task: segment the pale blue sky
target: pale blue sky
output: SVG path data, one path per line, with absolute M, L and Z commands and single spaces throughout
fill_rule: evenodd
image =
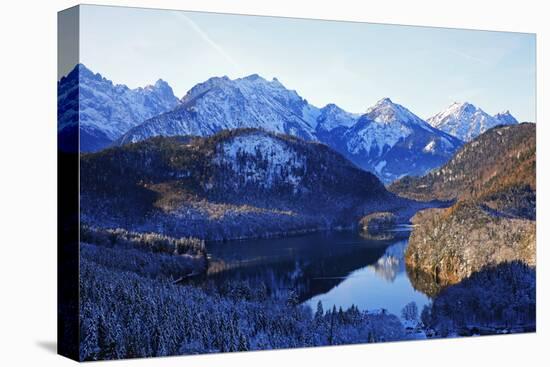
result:
M 83 6 L 81 12 L 81 34 L 80 52 L 81 62 L 115 82 L 134 87 L 150 84 L 161 78 L 169 82 L 178 97 L 182 97 L 192 86 L 213 76 L 225 75 L 234 78 L 256 73 L 267 79 L 277 77 L 287 88 L 294 89 L 311 103 L 320 107 L 332 102 L 351 112 L 362 112 L 381 98 L 388 96 L 425 119 L 445 108 L 454 101 L 468 101 L 493 114 L 508 109 L 521 121 L 535 121 L 535 36 L 531 34 L 479 31 L 297 19 L 96 6 Z

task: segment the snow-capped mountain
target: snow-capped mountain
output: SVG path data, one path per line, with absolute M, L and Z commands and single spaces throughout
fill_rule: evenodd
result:
M 435 115 L 427 120 L 429 124 L 458 138 L 464 141 L 470 141 L 482 133 L 495 126 L 503 124 L 514 124 L 518 122 L 509 112 L 498 114 L 494 117 L 488 114 L 478 107 L 466 102 L 464 103 L 455 102 L 445 110 Z
M 340 127 L 348 128 L 355 124 L 358 119 L 361 115 L 347 112 L 342 109 L 336 105 L 331 103 L 320 109 L 319 113 L 316 120 L 316 133 L 329 132 L 337 128 L 342 128 Z
M 358 165 L 363 168 L 374 172 L 385 182 L 390 182 L 404 175 L 421 175 L 434 168 L 446 162 L 462 144 L 460 140 L 434 128 L 404 107 L 393 102 L 388 98 L 383 98 L 373 106 L 352 126 L 344 132 L 340 141 L 346 145 L 338 149 Z
M 193 87 L 181 100 L 181 105 L 169 112 L 152 118 L 140 125 L 130 130 L 120 139 L 120 143 L 136 142 L 154 136 L 194 135 L 199 136 L 205 136 L 213 134 L 222 130 L 240 128 L 260 128 L 270 131 L 297 136 L 305 140 L 315 140 L 315 134 L 316 120 L 320 113 L 319 109 L 311 105 L 294 91 L 286 89 L 276 78 L 270 81 L 254 74 L 243 78 L 232 80 L 227 77 L 214 77 Z
M 346 111 L 334 104 L 328 104 L 319 110 L 319 114 L 316 123 L 315 135 L 318 140 L 338 151 L 342 154 L 347 157 L 347 152 L 343 138 L 344 133 L 356 123 L 360 116 L 359 114 L 353 114 Z
M 174 95 L 171 87 L 164 81 L 160 79 L 153 85 L 131 89 L 124 85 L 115 84 L 101 75 L 94 73 L 82 64 L 78 64 L 69 74 L 61 79 L 58 84 L 58 128 L 61 140 L 68 134 L 74 133 L 80 121 L 80 147 L 82 151 L 95 151 L 107 146 L 131 128 L 154 116 L 172 109 L 180 102 Z
M 373 171 L 385 182 L 389 182 L 403 175 L 419 175 L 445 162 L 461 144 L 459 140 L 437 130 L 402 106 L 394 103 L 388 98 L 383 99 L 361 116 L 347 112 L 333 104 L 318 108 L 310 104 L 293 90 L 288 90 L 276 79 L 269 81 L 255 74 L 242 78 L 232 80 L 227 77 L 215 77 L 193 87 L 174 110 L 152 118 L 132 129 L 119 139 L 119 144 L 141 141 L 153 136 L 165 136 L 186 135 L 207 136 L 226 129 L 245 128 L 261 128 L 265 130 L 296 136 L 306 140 L 317 140 L 328 145 L 350 159 L 362 168 Z
M 506 110 L 506 111 L 498 113 L 493 117 L 498 120 L 501 124 L 506 125 L 517 124 L 518 120 L 511 114 L 509 110 Z
M 411 134 L 414 128 L 421 128 L 427 130 L 432 130 L 428 124 L 402 106 L 394 103 L 388 98 L 384 98 L 368 109 L 366 113 L 361 117 L 355 127 L 347 140 L 347 147 L 350 153 L 355 154 L 362 152 L 367 152 L 372 155 L 382 155 L 385 149 L 393 147 L 397 142 Z
M 80 139 L 82 151 L 96 151 L 114 143 L 120 145 L 140 141 L 156 136 L 209 136 L 221 131 L 242 128 L 258 128 L 268 131 L 296 136 L 307 141 L 319 141 L 331 147 L 362 168 L 374 172 L 386 183 L 404 175 L 421 175 L 445 162 L 463 142 L 433 127 L 401 105 L 394 103 L 388 98 L 382 99 L 362 115 L 350 113 L 331 103 L 321 108 L 310 104 L 294 90 L 289 90 L 275 78 L 267 80 L 256 74 L 232 80 L 226 76 L 212 78 L 191 88 L 181 100 L 177 100 L 168 84 L 160 79 L 154 86 L 132 89 L 122 85 L 116 85 L 99 74 L 95 74 L 82 65 L 78 65 L 73 71 L 59 82 L 59 121 L 61 142 L 64 134 L 74 134 L 80 118 Z

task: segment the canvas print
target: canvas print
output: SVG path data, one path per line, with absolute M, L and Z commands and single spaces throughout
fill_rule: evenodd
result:
M 531 34 L 117 7 L 83 5 L 59 12 L 58 145 L 59 175 L 59 353 L 81 361 L 280 349 L 534 332 L 536 328 L 536 194 L 535 35 Z

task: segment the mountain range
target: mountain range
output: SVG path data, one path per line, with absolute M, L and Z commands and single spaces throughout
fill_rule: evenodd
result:
M 115 84 L 98 73 L 94 73 L 83 65 L 79 63 L 69 74 L 61 79 L 58 84 L 58 130 L 60 138 L 60 143 L 78 141 L 72 138 L 80 124 L 80 151 L 97 151 L 110 145 L 127 131 L 147 119 L 176 107 L 180 103 L 168 83 L 160 79 L 153 85 L 131 89 L 124 85 Z
M 74 134 L 80 118 L 80 151 L 97 151 L 109 146 L 133 143 L 156 136 L 208 136 L 224 130 L 242 128 L 257 128 L 298 137 L 304 140 L 322 142 L 343 155 L 361 168 L 373 172 L 386 184 L 406 175 L 421 176 L 448 161 L 464 141 L 492 126 L 516 121 L 509 112 L 492 117 L 470 104 L 457 104 L 425 121 L 404 107 L 384 97 L 363 114 L 350 113 L 332 103 L 320 108 L 311 104 L 294 90 L 287 89 L 278 79 L 267 80 L 256 74 L 241 78 L 213 77 L 192 87 L 180 101 L 175 97 L 170 86 L 161 80 L 148 87 L 131 89 L 123 85 L 117 85 L 79 63 L 69 75 L 61 79 L 58 85 L 60 142 L 64 142 L 63 135 Z
M 368 109 L 366 113 L 359 118 L 356 123 L 346 130 L 335 131 L 336 142 L 332 140 L 325 140 L 327 144 L 343 154 L 360 167 L 377 174 L 380 179 L 387 183 L 405 175 L 422 175 L 446 162 L 462 144 L 460 140 L 431 126 L 404 107 L 395 103 L 388 98 L 384 98 Z
M 507 111 L 491 116 L 481 109 L 469 103 L 463 103 L 455 102 L 445 110 L 429 118 L 427 122 L 434 127 L 450 134 L 466 142 L 470 141 L 484 132 L 498 125 L 505 125 L 516 124 L 519 122 Z
M 374 172 L 385 182 L 389 182 L 405 174 L 422 174 L 446 162 L 461 144 L 459 140 L 434 128 L 402 106 L 394 103 L 388 98 L 384 98 L 362 115 L 350 114 L 332 103 L 320 109 L 310 104 L 294 91 L 286 88 L 276 79 L 268 81 L 256 74 L 233 80 L 226 77 L 215 77 L 192 88 L 181 100 L 181 104 L 171 111 L 154 117 L 131 129 L 118 140 L 119 144 L 135 142 L 154 136 L 167 136 L 184 135 L 207 136 L 222 130 L 238 128 L 259 128 L 300 137 L 305 140 L 315 140 L 325 143 L 342 154 L 363 169 Z

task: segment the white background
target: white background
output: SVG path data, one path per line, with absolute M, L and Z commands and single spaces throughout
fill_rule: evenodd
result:
M 55 354 L 56 322 L 56 12 L 78 3 L 64 0 L 22 1 L 3 1 L 0 13 L 0 211 L 0 366 L 35 365 L 44 366 L 67 365 L 74 363 Z M 421 25 L 530 32 L 537 32 L 538 107 L 537 111 L 538 183 L 538 280 L 538 334 L 477 338 L 306 349 L 272 352 L 262 352 L 110 362 L 104 365 L 131 366 L 159 365 L 228 366 L 265 366 L 306 364 L 316 366 L 373 365 L 432 365 L 451 366 L 478 365 L 533 366 L 548 362 L 549 325 L 548 252 L 545 248 L 550 228 L 548 190 L 549 122 L 545 121 L 545 109 L 549 103 L 543 87 L 549 86 L 550 55 L 549 10 L 544 7 L 546 1 L 420 0 L 368 1 L 242 0 L 225 1 L 204 0 L 136 0 L 132 1 L 98 1 L 94 3 L 222 12 Z

